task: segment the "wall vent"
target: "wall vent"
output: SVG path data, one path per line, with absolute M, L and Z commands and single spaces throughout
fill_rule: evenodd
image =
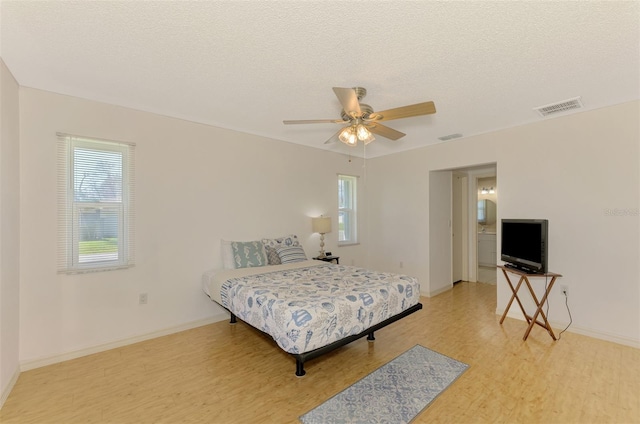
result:
M 544 117 L 555 114 L 575 109 L 579 109 L 583 108 L 580 96 L 565 100 L 555 103 L 547 105 L 534 108 L 534 109 L 540 116 Z
M 456 134 L 445 135 L 447 136 L 438 137 L 439 140 L 443 141 L 447 141 L 453 139 L 459 138 L 463 136 L 463 135 L 459 133 L 454 133 Z

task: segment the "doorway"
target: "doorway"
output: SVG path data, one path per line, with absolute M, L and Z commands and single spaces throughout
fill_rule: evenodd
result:
M 495 163 L 472 167 L 433 171 L 429 172 L 429 269 L 428 290 L 429 296 L 434 296 L 451 288 L 456 281 L 478 282 L 478 199 L 478 179 L 490 177 L 496 178 L 495 193 L 497 193 L 497 172 Z M 495 265 L 488 275 L 497 277 Z M 481 280 L 494 281 L 482 275 Z
M 498 192 L 497 169 L 495 165 L 486 165 L 452 170 L 451 219 L 452 225 L 452 279 L 454 284 L 457 280 L 497 284 L 497 210 Z

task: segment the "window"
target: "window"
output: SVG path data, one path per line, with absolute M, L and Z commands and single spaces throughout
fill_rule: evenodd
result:
M 124 143 L 90 139 L 58 133 L 58 199 L 59 235 L 58 272 L 68 273 L 114 269 L 132 266 L 134 261 L 134 192 L 133 187 L 134 145 Z
M 357 243 L 357 195 L 357 176 L 338 175 L 338 240 L 339 244 L 352 244 Z

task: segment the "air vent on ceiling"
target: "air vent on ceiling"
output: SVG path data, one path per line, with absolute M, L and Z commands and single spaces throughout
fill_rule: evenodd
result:
M 456 134 L 445 135 L 447 136 L 438 137 L 439 140 L 443 141 L 447 141 L 453 139 L 459 138 L 463 136 L 463 135 L 459 133 L 454 133 Z
M 535 111 L 543 117 L 575 109 L 579 109 L 583 107 L 580 96 L 565 100 L 555 103 L 539 107 L 534 108 Z

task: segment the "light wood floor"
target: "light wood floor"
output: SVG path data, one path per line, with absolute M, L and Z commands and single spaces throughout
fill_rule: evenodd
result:
M 424 346 L 467 363 L 471 367 L 415 419 L 416 423 L 640 423 L 640 350 L 565 332 L 560 341 L 554 342 L 542 328 L 535 326 L 527 342 L 521 341 L 525 328 L 523 320 L 507 319 L 502 327 L 495 313 L 495 285 L 462 282 L 451 291 L 432 298 L 422 298 L 424 309 L 376 333 L 376 342 L 370 344 L 364 338 L 305 365 L 307 376 L 295 378 L 295 362 L 270 340 L 241 323 L 234 326 L 223 322 L 22 373 L 13 391 L 0 412 L 0 423 L 296 423 L 298 417 L 416 344 Z

